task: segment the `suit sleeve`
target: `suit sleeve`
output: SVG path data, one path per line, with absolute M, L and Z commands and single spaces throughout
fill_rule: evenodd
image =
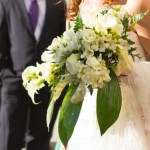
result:
M 2 4 L 2 1 L 0 0 L 0 30 L 1 28 L 4 17 L 4 12 Z
M 66 1 L 64 0 L 62 0 L 61 9 L 62 10 L 61 15 L 61 20 L 60 18 L 61 24 L 61 29 L 60 27 L 61 31 L 60 29 L 61 35 L 66 29 Z
M 6 22 L 4 20 L 4 11 L 2 5 L 2 1 L 0 0 L 0 72 L 2 70 L 4 59 L 4 54 L 6 50 L 5 48 L 6 44 L 5 41 L 6 31 L 5 33 L 6 29 L 5 31 L 6 27 Z

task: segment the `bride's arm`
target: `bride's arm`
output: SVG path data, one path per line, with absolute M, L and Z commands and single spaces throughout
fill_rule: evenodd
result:
M 150 9 L 149 11 L 150 7 L 150 0 L 137 0 L 135 3 L 135 0 L 127 0 L 127 2 L 125 6 L 124 7 L 127 12 L 131 14 L 136 13 L 147 12 L 145 11 L 149 10 L 147 14 L 142 21 L 141 21 L 137 24 L 135 28 L 139 36 L 139 39 L 144 49 L 148 55 L 148 59 L 150 60 Z
M 143 67 L 138 65 L 135 68 L 134 66 L 134 71 L 131 72 L 131 76 L 133 76 L 133 87 L 134 85 L 138 96 L 137 100 L 138 100 L 142 108 L 144 115 L 145 120 L 145 124 L 146 130 L 150 132 L 150 96 L 149 83 L 150 85 L 149 70 L 150 65 L 149 63 L 147 64 L 140 64 L 144 66 Z M 137 32 L 142 46 L 149 57 L 147 58 L 150 58 L 150 10 L 145 17 L 135 26 L 135 28 Z M 137 0 L 135 3 L 135 0 L 127 0 L 127 2 L 125 6 L 124 7 L 127 12 L 131 14 L 135 13 L 134 14 L 138 13 L 145 12 L 150 9 L 150 0 Z M 148 88 L 143 91 L 142 93 L 142 90 L 143 88 Z M 144 69 L 144 67 L 146 67 L 145 70 Z M 144 71 L 141 70 L 142 68 Z M 146 65 L 148 66 L 145 66 Z

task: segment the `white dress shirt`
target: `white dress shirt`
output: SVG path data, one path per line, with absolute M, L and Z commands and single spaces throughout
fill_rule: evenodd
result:
M 45 19 L 46 7 L 46 0 L 37 0 L 39 8 L 39 13 L 38 20 L 35 30 L 34 34 L 37 41 L 38 41 L 43 27 Z M 28 13 L 29 11 L 29 10 L 31 3 L 32 0 L 24 0 L 27 11 Z

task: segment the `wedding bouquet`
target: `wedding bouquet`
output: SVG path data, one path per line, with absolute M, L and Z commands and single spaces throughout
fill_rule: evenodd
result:
M 106 8 L 91 10 L 88 15 L 88 18 L 84 19 L 78 14 L 74 23 L 69 25 L 69 29 L 65 31 L 61 37 L 54 38 L 51 44 L 44 52 L 41 57 L 43 63 L 35 66 L 30 66 L 26 68 L 22 75 L 24 88 L 25 87 L 34 103 L 34 95 L 38 93 L 39 90 L 45 86 L 45 83 L 48 83 L 50 89 L 51 95 L 47 112 L 47 126 L 49 126 L 53 112 L 54 104 L 58 99 L 66 87 L 66 92 L 63 101 L 59 121 L 59 135 L 62 142 L 66 146 L 69 139 L 70 139 L 79 116 L 82 104 L 86 90 L 89 90 L 92 95 L 93 89 L 97 89 L 97 102 L 96 106 L 98 123 L 100 128 L 101 134 L 104 134 L 107 129 L 117 120 L 120 112 L 122 99 L 119 81 L 119 77 L 123 76 L 125 70 L 132 68 L 132 64 L 135 56 L 139 56 L 133 53 L 136 49 L 134 46 L 134 42 L 129 37 L 133 27 L 140 20 L 145 16 L 145 13 L 130 16 L 120 7 L 104 7 Z

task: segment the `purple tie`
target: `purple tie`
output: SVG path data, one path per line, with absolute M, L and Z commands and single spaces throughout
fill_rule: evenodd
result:
M 38 5 L 37 0 L 32 0 L 31 3 L 28 14 L 29 18 L 32 28 L 32 29 L 34 33 L 38 20 L 39 13 L 39 9 Z

